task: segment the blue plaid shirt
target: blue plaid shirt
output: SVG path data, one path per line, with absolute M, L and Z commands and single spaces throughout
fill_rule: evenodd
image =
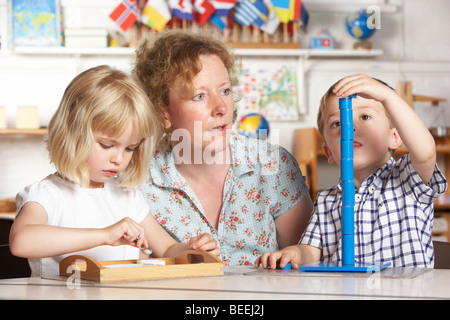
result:
M 434 212 L 433 202 L 444 193 L 447 187 L 447 183 L 445 178 L 436 166 L 432 177 L 429 182 L 425 185 L 411 164 L 408 153 L 396 162 L 392 157 L 387 163 L 366 179 L 355 193 L 355 260 L 368 263 L 381 262 L 391 262 L 393 267 L 419 267 L 432 268 L 434 264 L 434 253 L 432 241 L 432 231 Z M 341 181 L 335 187 L 318 193 L 311 219 L 306 231 L 301 238 L 300 243 L 322 248 L 322 257 L 324 261 L 342 261 L 341 216 L 342 196 Z

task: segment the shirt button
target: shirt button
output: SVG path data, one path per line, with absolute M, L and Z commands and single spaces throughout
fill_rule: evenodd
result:
M 361 195 L 357 194 L 356 193 L 355 198 L 358 202 L 359 201 L 361 200 Z
M 369 189 L 369 192 L 372 193 L 375 191 L 375 187 L 371 186 Z

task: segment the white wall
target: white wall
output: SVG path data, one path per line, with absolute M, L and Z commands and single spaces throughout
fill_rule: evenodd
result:
M 290 150 L 292 149 L 292 131 L 298 128 L 313 127 L 315 123 L 318 101 L 325 90 L 335 81 L 348 74 L 363 72 L 387 81 L 394 88 L 398 80 L 413 81 L 413 93 L 434 96 L 450 99 L 450 38 L 446 36 L 445 31 L 450 29 L 450 21 L 445 17 L 450 11 L 450 2 L 446 0 L 393 0 L 379 2 L 397 5 L 397 13 L 382 13 L 381 27 L 371 39 L 374 47 L 384 49 L 384 56 L 372 59 L 314 59 L 306 61 L 305 91 L 306 113 L 297 122 L 271 122 L 271 130 L 280 130 L 280 144 Z M 15 53 L 4 46 L 5 32 L 6 0 L 0 0 L 0 33 L 3 47 L 0 53 L 0 104 L 6 107 L 8 127 L 14 127 L 17 106 L 34 106 L 39 108 L 40 124 L 46 126 L 56 108 L 66 86 L 77 73 L 91 66 L 102 64 L 110 64 L 125 70 L 131 70 L 132 56 L 126 56 L 23 55 Z M 53 168 L 49 163 L 45 146 L 42 137 L 0 135 L 0 198 L 13 197 L 20 189 L 52 172 Z M 310 12 L 310 24 L 308 33 L 299 32 L 303 48 L 308 48 L 309 36 L 314 35 L 322 27 L 326 27 L 334 38 L 338 48 L 351 48 L 354 40 L 348 35 L 344 26 L 345 12 L 320 12 Z M 111 27 L 104 15 L 113 9 L 118 1 L 102 0 L 77 2 L 90 6 L 92 15 L 98 16 L 98 19 L 86 18 L 84 14 L 82 24 L 106 24 Z M 448 125 L 450 121 L 449 102 L 443 107 L 437 109 L 424 104 L 417 104 L 416 109 L 430 127 L 439 120 Z M 319 187 L 325 187 L 336 181 L 326 164 L 320 167 L 319 178 Z M 76 8 L 77 1 L 65 0 L 62 4 Z M 69 23 L 79 23 L 76 17 L 70 19 Z M 365 5 L 370 1 L 356 0 Z M 306 5 L 313 0 L 305 1 Z

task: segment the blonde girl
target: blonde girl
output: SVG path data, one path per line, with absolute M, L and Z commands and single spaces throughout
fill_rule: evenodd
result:
M 46 276 L 58 274 L 58 262 L 69 254 L 78 253 L 90 256 L 97 260 L 139 259 L 139 246 L 150 247 L 156 257 L 173 256 L 189 248 L 209 250 L 217 254 L 216 244 L 210 235 L 201 235 L 192 239 L 189 244 L 177 244 L 149 213 L 149 208 L 138 188 L 146 174 L 148 162 L 160 134 L 153 106 L 139 85 L 127 74 L 107 66 L 99 66 L 87 70 L 75 77 L 66 89 L 58 109 L 49 124 L 48 145 L 50 159 L 56 168 L 56 172 L 20 191 L 16 198 L 18 213 L 10 233 L 10 249 L 14 255 L 28 258 L 33 276 Z

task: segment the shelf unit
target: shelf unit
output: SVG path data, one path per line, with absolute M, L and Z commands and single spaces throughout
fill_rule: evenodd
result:
M 256 49 L 250 48 L 238 48 L 233 49 L 235 54 L 244 58 L 275 58 L 288 57 L 296 60 L 296 72 L 298 100 L 298 110 L 300 114 L 306 114 L 307 110 L 305 96 L 306 96 L 305 79 L 305 74 L 308 70 L 308 65 L 307 61 L 311 59 L 372 59 L 383 55 L 383 50 L 379 49 L 372 49 L 368 50 L 360 49 L 356 50 L 352 49 L 322 49 L 289 49 L 269 48 L 271 49 L 261 48 Z M 24 55 L 55 55 L 70 56 L 80 60 L 84 57 L 93 56 L 115 56 L 124 57 L 132 59 L 135 54 L 135 48 L 112 47 L 102 48 L 77 48 L 55 47 L 16 47 L 13 54 Z
M 379 6 L 381 13 L 395 13 L 399 11 L 399 6 L 397 5 L 386 3 L 389 1 L 383 0 L 375 0 L 357 1 L 353 0 L 341 1 L 337 2 L 337 1 L 304 0 L 304 3 L 309 12 L 342 12 L 346 13 L 350 12 L 373 5 Z
M 44 128 L 39 128 L 41 129 L 0 129 L 0 135 L 38 135 L 42 136 L 46 135 L 48 131 Z
M 383 50 L 379 49 L 364 50 L 342 49 L 325 50 L 315 49 L 234 49 L 235 54 L 242 56 L 253 56 L 258 57 L 262 56 L 273 57 L 287 56 L 309 58 L 353 58 L 357 57 L 364 58 L 372 58 L 384 55 L 383 54 Z M 131 56 L 135 54 L 135 48 L 121 47 L 93 48 L 78 48 L 56 47 L 17 47 L 13 49 L 15 54 L 26 55 L 70 55 L 79 56 L 88 55 Z

